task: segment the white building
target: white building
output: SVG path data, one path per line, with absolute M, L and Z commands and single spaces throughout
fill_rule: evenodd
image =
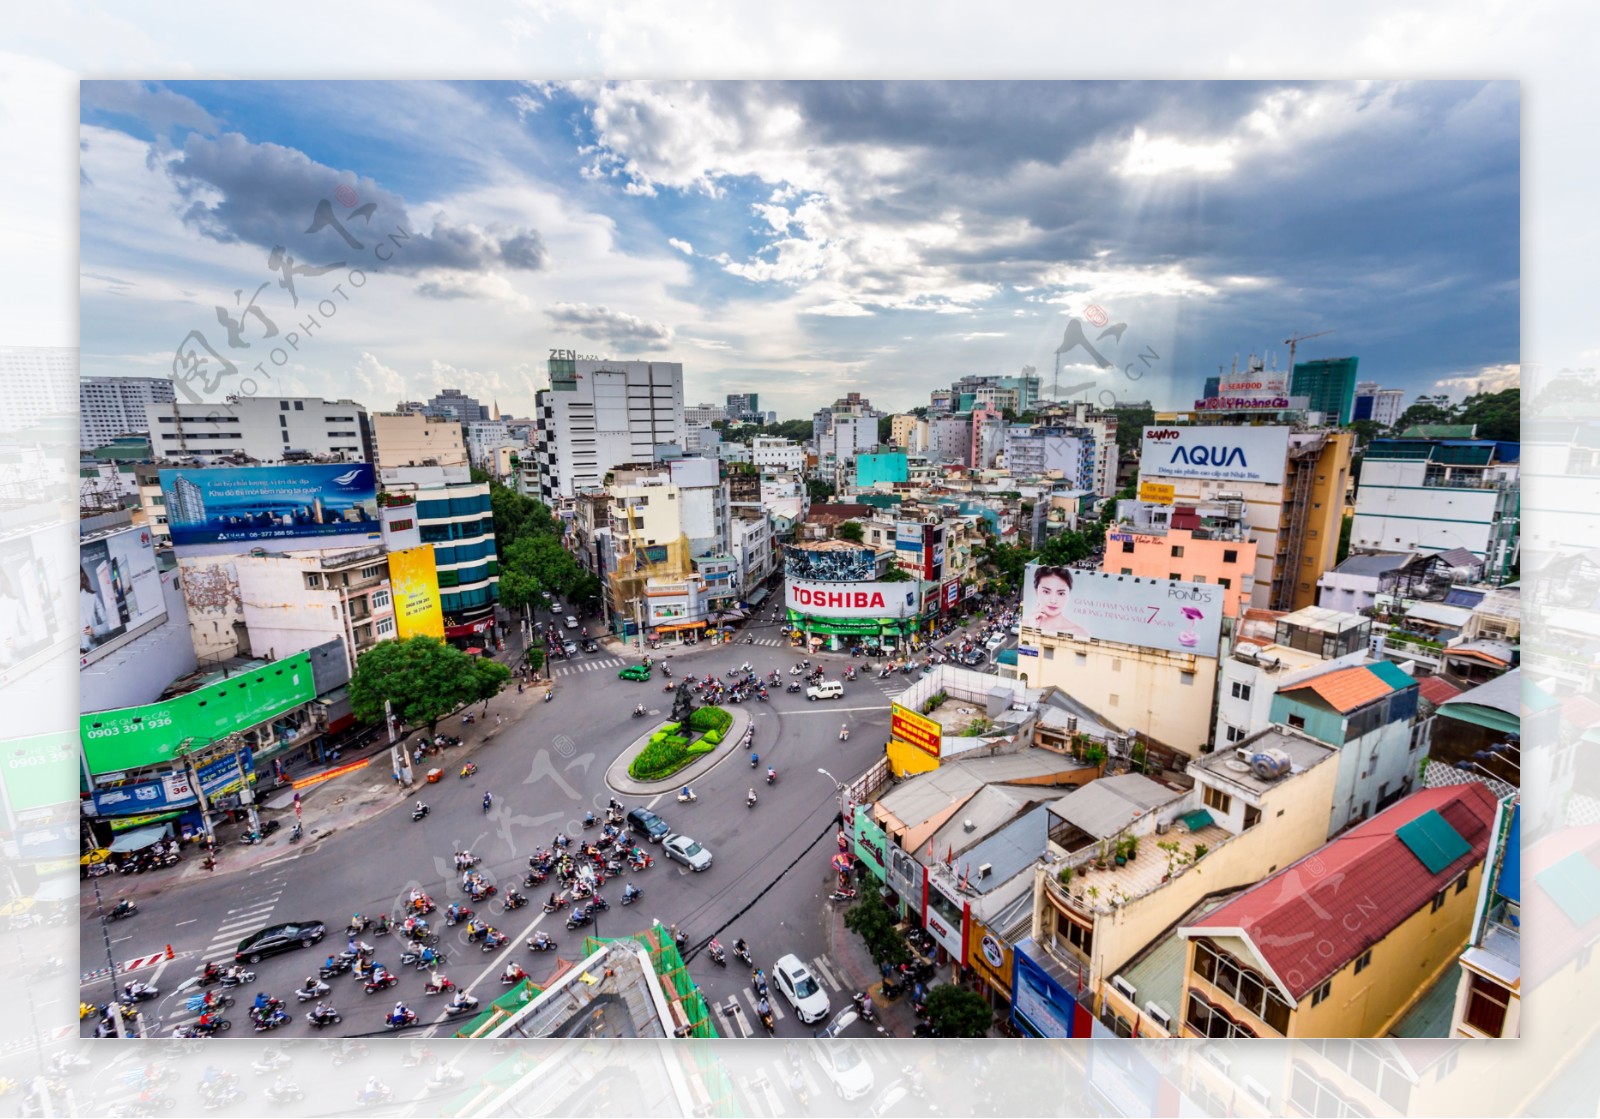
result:
M 1352 420 L 1369 420 L 1385 428 L 1393 428 L 1404 411 L 1404 391 L 1396 389 L 1382 389 L 1377 382 L 1367 381 L 1356 384 L 1352 413 Z
M 481 469 L 493 472 L 496 451 L 503 447 L 514 447 L 520 445 L 511 433 L 509 424 L 503 420 L 482 420 L 464 425 L 465 442 L 469 463 Z
M 231 561 L 238 576 L 243 617 L 252 654 L 281 657 L 308 650 L 336 638 L 344 644 L 352 669 L 359 655 L 378 642 L 395 638 L 396 628 L 386 546 L 379 544 L 358 549 L 328 550 L 318 553 L 277 554 L 262 552 L 236 556 Z
M 1503 581 L 1518 561 L 1520 512 L 1517 461 L 1501 461 L 1501 444 L 1486 440 L 1378 439 L 1367 445 L 1357 495 L 1349 546 L 1353 552 L 1445 552 L 1462 547 L 1485 562 L 1488 581 Z
M 448 418 L 436 418 L 417 411 L 374 414 L 371 418 L 376 465 L 380 470 L 416 466 L 456 467 L 469 465 L 461 423 Z
M 314 458 L 353 462 L 369 460 L 367 408 L 351 400 L 328 401 L 315 397 L 234 397 L 220 403 L 148 403 L 145 408 L 154 459 L 168 461 L 242 455 L 264 465 Z
M 756 436 L 751 443 L 751 460 L 753 464 L 764 469 L 795 471 L 803 470 L 805 463 L 805 451 L 803 446 L 785 438 Z
M 1219 665 L 1213 750 L 1222 750 L 1270 727 L 1272 700 L 1276 692 L 1332 670 L 1360 664 L 1367 660 L 1371 622 L 1361 616 L 1312 606 L 1273 619 L 1269 612 L 1248 611 L 1239 624 L 1239 635 Z M 1266 618 L 1251 617 L 1256 613 L 1267 614 Z
M 146 406 L 150 404 L 170 404 L 176 399 L 171 378 L 155 377 L 121 377 L 91 376 L 82 378 L 79 384 L 80 450 L 90 450 L 110 444 L 119 436 L 149 433 Z
M 727 420 L 728 416 L 726 406 L 703 403 L 696 406 L 686 407 L 684 411 L 685 423 L 709 426 L 714 422 Z
M 0 430 L 15 431 L 31 426 L 44 416 L 69 416 L 73 410 L 72 394 L 78 379 L 78 354 L 75 348 L 35 347 L 0 347 L 0 385 L 4 385 L 4 392 L 0 392 Z
M 763 509 L 740 508 L 730 519 L 730 551 L 737 562 L 739 596 L 747 600 L 773 573 L 776 567 L 776 552 L 770 517 Z
M 557 498 L 571 498 L 580 489 L 604 486 L 606 475 L 618 464 L 653 461 L 658 444 L 684 444 L 683 364 L 666 362 L 580 360 L 562 355 L 549 360 L 550 388 L 537 394 L 536 416 L 539 426 L 534 456 L 539 468 L 539 497 L 549 505 Z
M 686 455 L 696 455 L 708 452 L 715 453 L 722 441 L 722 432 L 705 423 L 686 422 L 683 446 Z
M 970 465 L 971 447 L 971 418 L 970 414 L 959 416 L 935 416 L 928 421 L 928 443 L 927 452 L 930 460 L 942 464 Z

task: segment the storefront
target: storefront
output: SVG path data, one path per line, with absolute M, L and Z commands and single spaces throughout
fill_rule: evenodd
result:
M 1067 1038 L 1075 1036 L 1089 1036 L 1089 1015 L 1086 1009 L 1082 1016 L 1084 1020 L 1081 1032 L 1074 1032 L 1079 1005 L 1066 985 L 1069 981 L 1067 971 L 1030 937 L 1017 943 L 1013 948 L 1012 961 L 1011 1022 L 1024 1033 L 1038 1038 Z
M 860 866 L 864 867 L 882 884 L 887 882 L 887 875 L 885 851 L 887 839 L 883 830 L 873 818 L 871 805 L 857 805 L 853 817 L 854 852 Z
M 908 647 L 921 628 L 920 607 L 922 597 L 919 583 L 896 581 L 835 582 L 789 579 L 785 589 L 790 642 L 797 647 L 815 651 L 847 652 L 902 649 Z
M 658 643 L 690 645 L 696 644 L 705 634 L 709 623 L 703 619 L 696 621 L 673 621 L 652 627 L 650 631 L 651 640 Z

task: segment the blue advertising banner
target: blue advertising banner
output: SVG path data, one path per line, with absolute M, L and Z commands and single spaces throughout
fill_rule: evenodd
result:
M 368 463 L 161 470 L 159 476 L 173 544 L 180 551 L 218 553 L 266 543 L 281 547 L 311 548 L 353 543 L 355 539 L 381 540 L 374 467 Z
M 1012 1021 L 1022 1030 L 1036 1037 L 1067 1038 L 1074 1036 L 1072 1027 L 1076 1001 L 1032 956 L 1042 951 L 1031 937 L 1017 943 L 1013 948 Z
M 188 777 L 181 772 L 167 774 L 157 779 L 121 785 L 94 791 L 92 796 L 96 816 L 120 816 L 158 812 L 195 804 L 197 799 Z M 231 754 L 196 768 L 196 777 L 208 798 L 237 791 L 242 784 L 239 762 Z M 243 772 L 253 777 L 253 760 L 250 750 L 242 750 Z

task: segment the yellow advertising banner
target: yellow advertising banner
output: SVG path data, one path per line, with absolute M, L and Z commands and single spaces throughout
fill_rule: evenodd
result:
M 397 635 L 401 640 L 422 634 L 443 640 L 445 631 L 434 550 L 429 543 L 417 547 L 391 552 L 389 556 L 390 576 L 396 619 Z
M 935 758 L 940 756 L 942 729 L 938 723 L 897 704 L 892 704 L 891 737 L 917 747 Z
M 1174 484 L 1149 482 L 1141 481 L 1138 492 L 1138 501 L 1169 505 L 1175 502 L 1175 488 Z

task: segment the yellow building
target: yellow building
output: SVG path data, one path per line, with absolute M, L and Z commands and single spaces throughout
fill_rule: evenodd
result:
M 1024 629 L 1023 643 L 1039 655 L 1019 659 L 1019 677 L 1031 688 L 1057 687 L 1081 701 L 1112 727 L 1136 729 L 1141 737 L 1188 757 L 1198 757 L 1209 742 L 1212 700 L 1218 668 L 1217 658 L 1100 640 L 1077 640 L 1071 636 Z
M 1337 548 L 1345 510 L 1355 433 L 1343 430 L 1319 432 L 1309 437 L 1296 434 L 1291 440 L 1275 566 L 1278 576 L 1272 590 L 1271 608 L 1292 611 L 1317 604 L 1318 583 L 1323 573 L 1336 567 Z
M 1192 923 L 1179 928 L 1178 935 L 1189 942 L 1184 973 L 1181 1037 L 1382 1037 L 1455 961 L 1471 929 L 1481 871 L 1499 806 L 1483 785 L 1472 783 L 1418 791 Z
M 433 418 L 420 413 L 373 413 L 371 418 L 375 448 L 376 465 L 380 470 L 419 466 L 468 466 L 468 459 L 461 423 L 444 418 Z
M 1337 751 L 1300 733 L 1276 726 L 1239 745 L 1250 754 L 1280 751 L 1285 769 L 1281 776 L 1261 777 L 1229 751 L 1207 755 L 1189 764 L 1195 787 L 1187 792 L 1135 774 L 1099 780 L 1053 806 L 1049 853 L 1053 858 L 1037 869 L 1033 939 L 1072 972 L 1080 972 L 1102 1008 L 1119 998 L 1113 981 L 1124 966 L 1158 941 L 1203 898 L 1228 889 L 1253 884 L 1323 843 L 1338 773 Z M 1115 862 L 1117 840 L 1135 836 L 1138 851 L 1122 866 Z M 1111 1012 L 1133 1023 L 1139 1010 L 1122 999 Z M 1164 1009 L 1175 1022 L 1180 1004 L 1175 990 Z M 1099 869 L 1101 845 L 1107 845 L 1108 865 Z M 1073 869 L 1065 883 L 1060 878 L 1063 868 Z

